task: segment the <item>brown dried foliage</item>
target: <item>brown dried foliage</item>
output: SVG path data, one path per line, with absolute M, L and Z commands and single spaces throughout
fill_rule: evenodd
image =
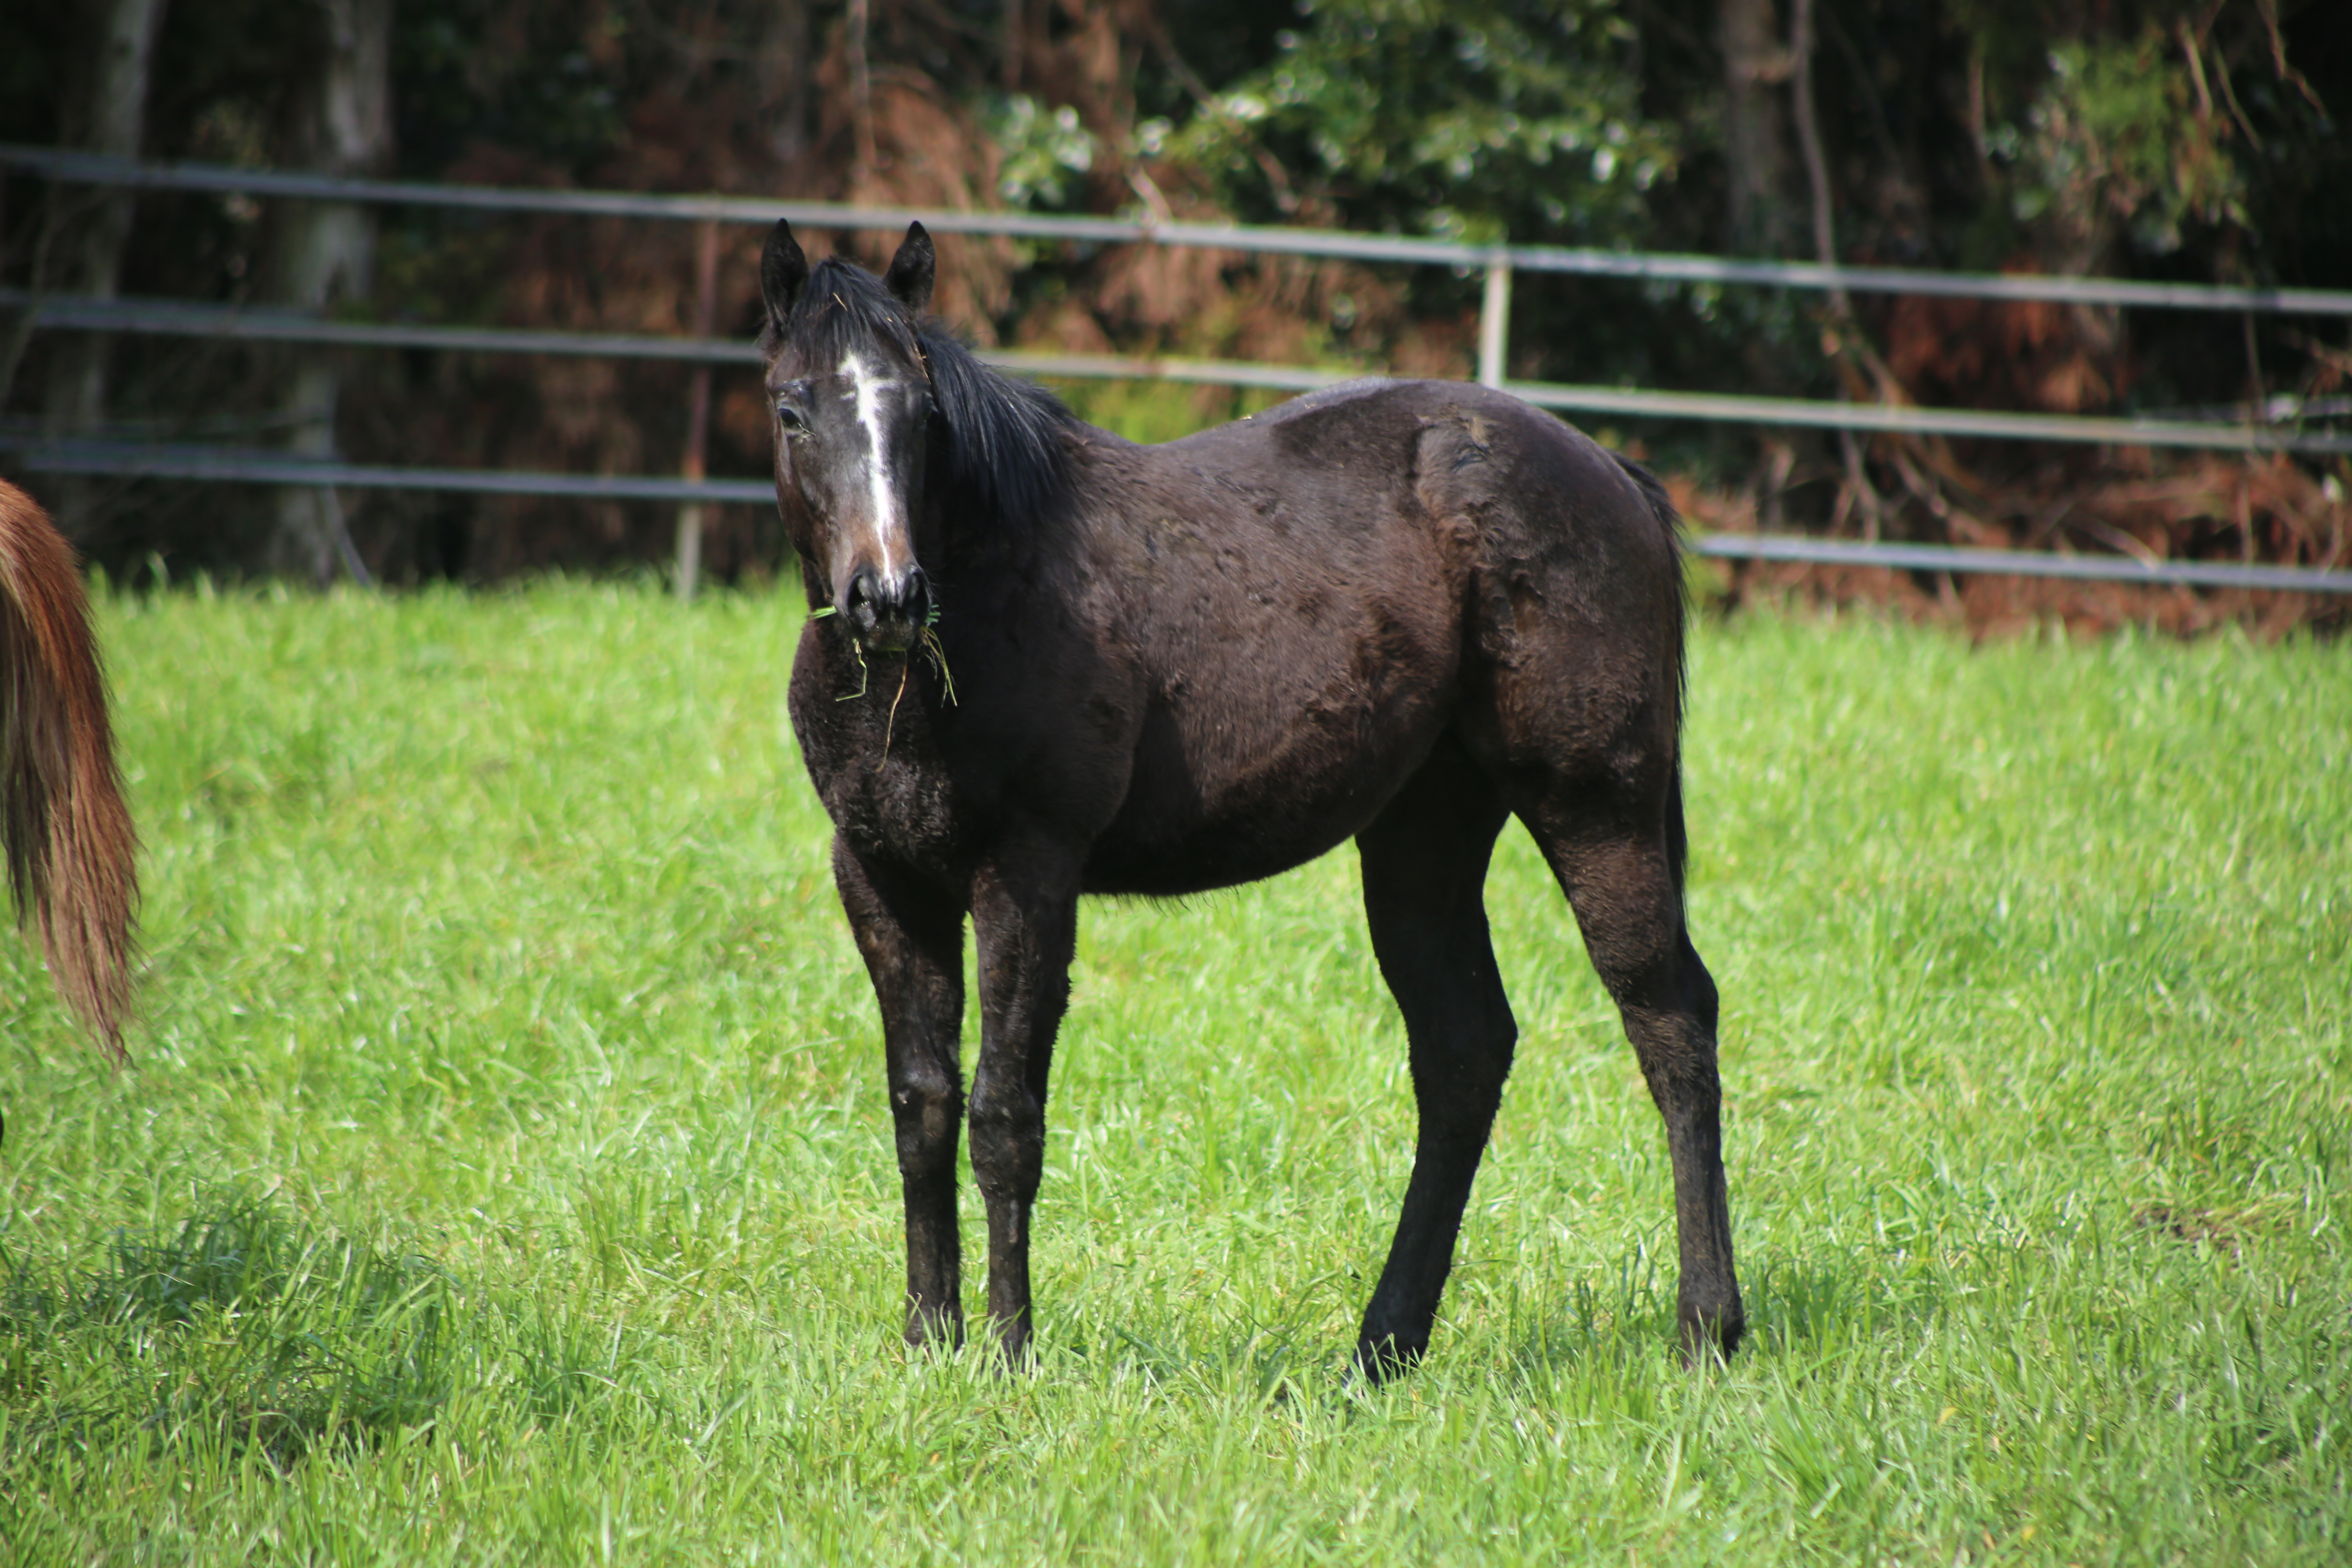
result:
M 1678 480 L 1679 501 L 1699 526 L 1731 532 L 1780 530 L 1785 503 L 1830 494 L 1829 533 L 2007 550 L 2059 550 L 2125 555 L 2141 562 L 2208 561 L 2337 568 L 2352 565 L 2352 511 L 2345 500 L 2352 467 L 2338 460 L 2331 476 L 2282 454 L 2245 457 L 2125 447 L 2048 447 L 1927 437 L 1880 437 L 1855 444 L 1856 462 L 1801 461 L 1790 443 L 1772 440 L 1746 490 L 1712 489 Z M 2132 379 L 2128 345 L 2115 311 L 2038 301 L 2013 302 L 1903 297 L 1875 313 L 1885 356 L 1873 362 L 1865 350 L 1843 361 L 1853 395 L 1933 405 L 2083 414 L 2111 408 Z M 2176 588 L 1972 574 L 1913 574 L 1875 569 L 1759 563 L 1732 567 L 1728 595 L 1790 594 L 1832 602 L 1885 601 L 1909 614 L 1957 620 L 1987 636 L 2054 621 L 2086 631 L 2136 623 L 2189 635 L 2232 622 L 2269 635 L 2297 626 L 2342 627 L 2349 609 L 2341 595 Z M 2313 344 L 2315 368 L 2305 393 L 2332 390 L 2327 353 Z M 2038 270 L 2023 258 L 2010 272 Z
M 1465 375 L 1475 322 L 1413 320 L 1398 281 L 1349 263 L 1176 247 L 1108 247 L 1073 279 L 1073 289 L 1009 320 L 1018 249 L 1007 239 L 941 235 L 935 311 L 985 346 L 999 340 L 1085 353 L 1348 363 L 1407 375 Z M 682 85 L 632 104 L 622 150 L 583 177 L 598 186 L 648 191 L 716 191 L 967 211 L 995 205 L 999 154 L 982 128 L 919 69 L 876 61 L 866 70 L 862 113 L 845 33 L 836 28 L 811 65 L 809 135 L 789 153 L 760 129 L 772 115 L 739 89 Z M 436 383 L 374 410 L 353 446 L 368 458 L 593 473 L 674 471 L 684 450 L 687 372 L 674 366 L 554 357 L 436 366 Z M 677 333 L 692 330 L 692 226 L 550 217 L 516 222 L 496 266 L 499 320 L 507 325 L 593 331 Z M 1073 108 L 1106 151 L 1129 145 L 1135 60 L 1152 19 L 1150 0 L 1050 0 L 1031 9 L 1021 51 L 1021 89 Z M 468 574 L 490 579 L 557 561 L 593 567 L 662 557 L 673 514 L 654 505 L 516 498 L 480 502 Z M 715 375 L 709 472 L 764 471 L 771 435 L 764 398 L 749 374 L 724 370 Z M 719 332 L 751 331 L 761 234 L 730 225 L 719 230 Z M 534 187 L 566 184 L 566 172 L 492 144 L 477 144 L 445 176 L 452 181 Z M 726 573 L 778 546 L 752 509 L 719 508 L 706 524 L 705 561 Z M 1118 155 L 1105 156 L 1088 177 L 1088 205 L 1101 211 L 1129 205 L 1145 184 Z M 837 245 L 873 267 L 886 264 L 897 235 L 803 231 L 813 258 Z M 1226 217 L 1197 187 L 1173 176 L 1149 193 L 1172 216 L 1209 222 Z M 1222 388 L 1199 388 L 1203 412 L 1229 396 Z
M 1253 360 L 1278 363 L 1353 361 L 1369 371 L 1411 376 L 1465 376 L 1475 335 L 1475 317 L 1433 321 L 1412 316 L 1401 282 L 1362 266 L 1333 258 L 1259 255 L 1195 247 L 1132 246 L 1107 249 L 1090 270 L 1078 297 L 1053 300 L 1019 324 L 1014 339 L 1024 346 L 1055 346 L 1070 351 Z M 1230 216 L 1180 185 L 1172 191 L 1159 186 L 1171 216 L 1180 221 L 1214 223 Z
M 1964 496 L 1938 520 L 1916 502 L 1906 515 L 1906 537 L 1937 537 L 1988 548 L 2069 550 L 2138 559 L 2260 563 L 2335 569 L 2352 567 L 2352 508 L 2343 482 L 2320 479 L 2283 454 L 2244 458 L 2209 454 L 2173 456 L 2132 447 L 2072 470 L 2053 466 Z M 1941 574 L 1775 563 L 1730 565 L 1726 597 L 1792 596 L 1824 603 L 1878 602 L 1918 618 L 1955 621 L 1979 636 L 2000 636 L 2053 622 L 2082 631 L 2104 631 L 2132 624 L 2189 636 L 2237 623 L 2262 636 L 2277 636 L 2299 626 L 2341 630 L 2350 610 L 2342 595 L 2166 587 L 1978 574 Z M 1668 481 L 1677 505 L 1698 531 L 1739 533 L 1759 531 L 1758 494 L 1703 487 L 1679 477 Z
M 2112 310 L 2041 301 L 2002 301 L 1907 296 L 1897 299 L 1886 313 L 1885 329 L 1887 367 L 1919 402 L 1933 405 L 2080 414 L 2108 407 L 2129 382 L 2116 317 Z

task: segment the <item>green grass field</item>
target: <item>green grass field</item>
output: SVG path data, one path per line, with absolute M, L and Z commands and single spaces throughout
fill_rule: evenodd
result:
M 1696 937 L 1722 986 L 1732 1205 L 1753 1334 L 1729 1370 L 1688 1374 L 1672 1353 L 1672 1217 L 1660 1128 L 1562 903 L 1514 827 L 1487 894 L 1524 1037 L 1430 1363 L 1393 1388 L 1365 1394 L 1342 1371 L 1405 1178 L 1412 1123 L 1402 1042 L 1356 910 L 1354 855 L 1191 906 L 1090 905 L 1058 1068 L 1037 1258 L 1043 1359 L 1030 1377 L 898 1343 L 902 1254 L 877 1028 L 782 708 L 798 608 L 785 597 L 718 596 L 682 609 L 653 588 L 557 584 L 492 595 L 112 598 L 102 617 L 146 855 L 147 971 L 133 1071 L 111 1072 L 80 1042 L 22 942 L 0 943 L 0 1558 L 11 1563 L 770 1563 L 2345 1562 L 2352 1531 L 2352 647 L 2043 639 L 1984 647 L 1878 621 L 1749 616 L 1696 631 L 1689 746 Z

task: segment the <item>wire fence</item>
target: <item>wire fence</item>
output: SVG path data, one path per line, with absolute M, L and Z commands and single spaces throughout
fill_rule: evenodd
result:
M 2352 455 L 2352 433 L 2309 426 L 2340 411 L 2294 399 L 2274 399 L 2231 416 L 2095 417 L 1510 381 L 1506 378 L 1511 274 L 1516 270 L 1664 281 L 2090 305 L 2352 318 L 2352 292 L 1731 260 L 1714 257 L 1438 241 L 1312 230 L 973 212 L 888 209 L 720 196 L 524 189 L 363 180 L 205 164 L 146 163 L 66 150 L 0 144 L 0 163 L 64 184 L 549 215 L 771 226 L 780 217 L 816 229 L 898 229 L 918 220 L 935 231 L 1096 244 L 1155 244 L 1451 268 L 1484 273 L 1477 378 L 1540 406 L 1566 412 L 1886 434 L 2310 455 Z M 706 366 L 758 364 L 750 344 L 705 337 L 556 331 L 345 320 L 301 311 L 163 300 L 0 293 L 0 310 L 17 313 L 22 329 L 130 332 L 316 345 L 662 361 Z M 678 502 L 698 521 L 702 503 L 769 502 L 767 481 L 405 468 L 304 460 L 264 449 L 62 438 L 0 427 L 0 447 L 27 470 L 332 488 L 386 489 Z M 2330 594 L 2352 593 L 2352 572 L 1720 533 L 1693 542 L 1696 552 L 1716 557 Z M 1305 365 L 992 352 L 983 357 L 1013 373 L 1046 378 L 1154 380 L 1296 392 L 1336 384 L 1359 374 Z M 689 539 L 680 524 L 681 587 L 688 592 Z

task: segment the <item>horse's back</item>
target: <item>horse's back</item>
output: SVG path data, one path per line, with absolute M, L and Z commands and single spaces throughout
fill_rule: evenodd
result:
M 1581 556 L 1604 572 L 1646 574 L 1673 564 L 1676 552 L 1673 512 L 1654 479 L 1567 423 L 1500 391 L 1460 382 L 1365 378 L 1315 391 L 1251 417 L 1149 450 L 1196 468 L 1217 466 L 1262 476 L 1301 510 L 1342 510 L 1361 505 L 1369 484 L 1377 510 L 1393 510 L 1395 523 L 1463 533 L 1477 562 L 1492 566 L 1531 556 L 1564 564 Z M 1333 514 L 1332 527 L 1344 531 L 1359 519 Z
M 1639 649 L 1639 664 L 1679 666 L 1682 593 L 1676 520 L 1663 489 L 1649 474 L 1559 419 L 1498 391 L 1461 382 L 1370 380 L 1353 381 L 1297 398 L 1267 413 L 1151 450 L 1202 477 L 1203 485 L 1252 491 L 1254 516 L 1239 519 L 1239 532 L 1280 535 L 1284 554 L 1347 570 L 1374 562 L 1378 578 L 1391 591 L 1402 582 L 1450 610 L 1470 661 L 1513 663 Z

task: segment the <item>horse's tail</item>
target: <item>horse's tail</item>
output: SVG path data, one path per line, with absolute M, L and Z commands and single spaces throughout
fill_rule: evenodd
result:
M 1671 870 L 1678 893 L 1684 885 L 1689 840 L 1684 813 L 1680 760 L 1681 726 L 1687 691 L 1687 639 L 1688 597 L 1682 574 L 1683 522 L 1664 484 L 1644 465 L 1612 450 L 1610 455 L 1637 487 L 1653 519 L 1662 531 L 1678 580 L 1675 595 L 1675 758 L 1665 810 L 1667 844 Z
M 0 479 L 0 849 L 5 849 L 10 889 L 21 916 L 37 923 L 56 987 L 112 1056 L 121 1059 L 133 953 L 132 912 L 136 899 L 136 833 L 124 801 L 86 598 L 71 549 L 29 495 Z

